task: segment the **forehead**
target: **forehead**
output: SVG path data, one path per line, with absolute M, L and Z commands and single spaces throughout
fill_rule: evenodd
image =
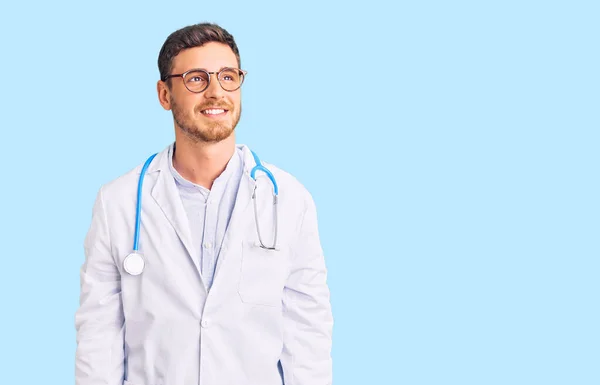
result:
M 209 71 L 216 71 L 224 67 L 237 67 L 237 59 L 231 48 L 227 45 L 222 43 L 210 42 L 200 47 L 196 47 L 183 50 L 174 58 L 172 69 L 173 73 L 181 73 L 193 68 L 198 68 L 205 69 Z

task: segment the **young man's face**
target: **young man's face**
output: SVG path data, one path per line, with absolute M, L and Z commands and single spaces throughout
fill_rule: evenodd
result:
M 176 128 L 180 129 L 186 136 L 196 141 L 211 142 L 218 142 L 227 138 L 232 134 L 240 118 L 241 110 L 241 88 L 230 92 L 223 89 L 217 79 L 217 74 L 211 74 L 208 88 L 199 93 L 193 93 L 187 89 L 182 78 L 178 77 L 171 78 L 171 88 L 167 92 L 166 101 L 160 101 L 164 108 L 172 110 Z M 225 67 L 238 68 L 238 63 L 235 55 L 229 46 L 219 43 L 211 42 L 202 46 L 183 50 L 174 59 L 171 74 L 180 74 L 193 69 L 203 69 L 209 72 L 218 72 Z M 193 77 L 187 76 L 188 86 L 192 89 L 205 80 L 200 77 Z M 229 79 L 225 77 L 224 84 Z

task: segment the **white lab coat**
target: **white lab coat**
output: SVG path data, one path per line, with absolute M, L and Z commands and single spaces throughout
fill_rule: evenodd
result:
M 274 175 L 279 185 L 279 251 L 269 251 L 256 246 L 258 240 L 251 197 L 255 183 L 249 175 L 255 163 L 247 146 L 240 146 L 244 154 L 244 169 L 235 206 L 218 260 L 213 286 L 208 293 L 197 266 L 196 255 L 187 217 L 168 166 L 167 149 L 158 154 L 149 167 L 144 180 L 139 248 L 147 265 L 140 276 L 131 276 L 123 270 L 123 259 L 131 252 L 133 244 L 137 185 L 142 165 L 101 188 L 94 205 L 91 225 L 84 242 L 86 258 L 81 270 L 80 306 L 75 315 L 77 338 L 76 361 L 76 385 L 300 385 L 327 385 L 332 383 L 331 339 L 333 322 L 326 279 L 327 272 L 319 238 L 315 205 L 309 192 L 291 175 L 268 163 L 262 162 Z M 256 172 L 259 221 L 264 242 L 271 243 L 273 233 L 272 185 L 263 172 Z

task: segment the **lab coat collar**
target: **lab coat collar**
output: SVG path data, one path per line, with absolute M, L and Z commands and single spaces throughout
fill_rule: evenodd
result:
M 168 156 L 169 154 L 169 150 L 173 144 L 171 144 L 164 149 L 164 150 L 157 154 L 156 159 L 148 166 L 147 173 L 157 172 L 163 170 L 168 170 L 169 164 L 169 160 Z M 244 173 L 250 174 L 251 169 L 256 165 L 254 158 L 250 149 L 247 145 L 243 144 L 236 144 L 236 148 L 242 150 L 243 155 L 243 159 Z

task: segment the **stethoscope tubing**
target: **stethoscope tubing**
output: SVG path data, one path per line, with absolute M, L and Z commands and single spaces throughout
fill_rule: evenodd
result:
M 136 209 L 135 228 L 133 248 L 133 251 L 137 253 L 139 248 L 139 239 L 141 219 L 142 196 L 142 192 L 143 180 L 145 176 L 148 167 L 157 154 L 157 153 L 149 157 L 146 161 L 142 168 L 140 176 L 138 183 L 137 200 Z

